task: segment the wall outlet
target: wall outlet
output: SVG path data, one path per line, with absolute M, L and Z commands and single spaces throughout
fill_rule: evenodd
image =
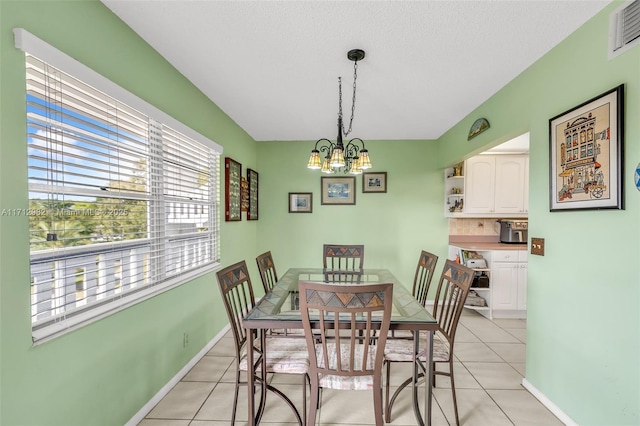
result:
M 189 336 L 188 332 L 184 332 L 183 337 L 183 347 L 187 347 L 189 343 Z
M 545 246 L 545 242 L 544 238 L 531 238 L 531 254 L 536 255 L 544 256 Z

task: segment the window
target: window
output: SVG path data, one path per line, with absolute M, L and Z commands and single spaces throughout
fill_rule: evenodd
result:
M 127 92 L 139 107 L 134 107 L 64 71 L 24 48 L 26 56 L 27 138 L 28 161 L 30 242 L 32 326 L 34 341 L 47 338 L 138 302 L 152 295 L 185 282 L 217 266 L 219 259 L 219 146 L 185 127 Z M 91 78 L 99 82 L 105 79 L 92 73 Z M 24 31 L 27 36 L 45 44 Z

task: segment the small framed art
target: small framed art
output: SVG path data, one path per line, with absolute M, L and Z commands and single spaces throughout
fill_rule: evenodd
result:
M 325 205 L 355 205 L 355 177 L 321 177 L 321 204 Z
M 254 170 L 247 168 L 248 192 L 248 201 L 247 220 L 258 220 L 258 179 L 258 173 Z
M 387 172 L 372 172 L 370 173 L 363 173 L 362 178 L 362 193 L 387 193 Z
M 289 192 L 289 213 L 312 213 L 312 193 L 308 192 L 303 193 L 299 193 Z
M 225 161 L 225 221 L 241 221 L 241 164 L 234 160 L 226 156 Z

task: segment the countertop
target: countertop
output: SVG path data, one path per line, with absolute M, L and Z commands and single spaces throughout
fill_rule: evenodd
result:
M 477 236 L 455 235 L 449 235 L 449 244 L 463 249 L 472 250 L 511 250 L 526 251 L 528 247 L 527 243 L 519 244 L 499 243 L 499 238 L 495 236 Z

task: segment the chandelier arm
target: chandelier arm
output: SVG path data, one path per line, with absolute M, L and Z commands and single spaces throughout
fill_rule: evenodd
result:
M 320 149 L 321 151 L 325 150 L 329 150 L 332 149 L 335 144 L 328 139 L 326 138 L 320 138 L 315 144 L 315 150 L 318 150 L 318 144 L 319 144 L 324 141 L 326 141 L 329 145 L 328 147 L 323 145 L 320 145 Z

